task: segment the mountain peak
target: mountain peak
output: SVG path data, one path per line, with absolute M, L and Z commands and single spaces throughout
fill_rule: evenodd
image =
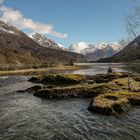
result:
M 76 43 L 72 45 L 69 47 L 69 51 L 80 53 L 85 54 L 89 53 L 94 52 L 99 49 L 105 49 L 109 47 L 110 47 L 115 51 L 119 51 L 122 47 L 119 43 L 115 42 L 107 43 L 103 42 L 96 44 L 84 42 L 78 42 L 80 43 Z
M 42 46 L 47 48 L 59 50 L 65 50 L 64 46 L 63 48 L 62 45 L 56 43 L 50 39 L 49 40 L 46 36 L 36 32 L 32 34 L 31 33 L 30 38 L 31 38 L 37 43 Z
M 108 58 L 102 59 L 101 58 L 100 62 L 128 62 L 126 63 L 133 62 L 139 62 L 140 60 L 140 36 L 137 37 L 124 48 L 121 50 L 116 54 Z
M 113 55 L 122 49 L 122 47 L 119 43 L 115 42 L 107 43 L 103 42 L 95 44 L 91 43 L 83 42 L 78 42 L 80 43 L 76 43 L 72 45 L 67 49 L 72 52 L 80 53 L 86 56 L 87 60 L 93 61 L 97 60 L 101 58 L 109 57 Z
M 4 20 L 0 18 L 0 31 L 4 33 L 14 34 L 18 34 L 23 33 L 15 27 L 10 24 Z

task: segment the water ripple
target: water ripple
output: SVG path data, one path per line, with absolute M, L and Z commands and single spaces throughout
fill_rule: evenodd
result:
M 104 116 L 90 113 L 87 109 L 88 103 L 89 105 L 89 100 L 79 99 L 65 100 L 61 101 L 57 101 L 53 100 L 54 101 L 43 100 L 39 98 L 33 96 L 29 93 L 15 93 L 15 82 L 12 86 L 10 82 L 10 94 L 8 90 L 3 90 L 6 84 L 3 84 L 3 86 L 0 90 L 0 140 L 94 140 L 136 140 L 140 140 L 140 108 L 135 108 L 126 115 L 122 116 L 119 118 L 111 116 Z M 28 84 L 23 80 L 18 83 L 18 87 L 23 88 Z

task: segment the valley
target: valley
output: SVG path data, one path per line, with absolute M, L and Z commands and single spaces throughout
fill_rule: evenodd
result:
M 31 0 L 27 1 L 23 0 L 18 1 L 0 0 L 0 140 L 140 140 L 140 2 L 137 0 L 110 0 L 106 1 L 96 0 L 68 0 L 45 0 L 37 1 Z

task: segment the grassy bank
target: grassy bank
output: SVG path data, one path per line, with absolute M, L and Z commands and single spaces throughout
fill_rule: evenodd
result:
M 0 71 L 0 76 L 11 76 L 18 75 L 22 76 L 37 75 L 46 74 L 59 73 L 63 73 L 64 71 L 71 70 L 77 70 L 83 68 L 85 68 L 85 66 L 64 66 L 60 67 L 53 67 L 49 68 L 35 69 L 30 69 L 18 70 L 4 71 Z

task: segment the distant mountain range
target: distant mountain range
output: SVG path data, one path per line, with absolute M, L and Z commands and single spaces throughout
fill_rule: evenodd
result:
M 74 44 L 69 47 L 68 49 L 69 51 L 79 53 L 85 55 L 86 60 L 89 61 L 95 61 L 100 59 L 103 58 L 109 57 L 115 54 L 120 51 L 123 47 L 116 42 L 108 43 L 100 42 L 102 43 L 95 44 L 83 42 L 79 42 L 79 43 Z
M 49 49 L 61 50 L 77 53 L 81 54 L 85 56 L 86 61 L 94 61 L 98 60 L 102 58 L 106 58 L 111 56 L 115 54 L 120 51 L 123 47 L 116 42 L 108 43 L 100 42 L 102 43 L 95 44 L 83 42 L 76 43 L 72 45 L 67 49 L 62 45 L 55 42 L 49 39 L 45 36 L 41 34 L 37 33 L 35 33 L 29 36 L 37 43 L 44 47 L 51 48 Z
M 77 53 L 84 55 L 86 60 L 89 61 L 95 61 L 100 59 L 103 58 L 109 57 L 115 54 L 121 50 L 122 48 L 123 47 L 116 42 L 110 43 L 106 43 L 102 42 L 98 44 L 92 44 L 84 42 L 80 42 L 72 45 L 67 49 L 62 45 L 55 42 L 49 39 L 45 36 L 41 34 L 37 33 L 35 33 L 29 36 L 35 41 L 35 42 L 44 47 L 56 50 L 61 50 Z
M 139 36 L 136 38 L 131 42 L 123 49 L 119 52 L 111 57 L 99 60 L 99 62 L 126 62 L 124 63 L 133 62 L 140 62 L 140 36 Z
M 17 27 L 12 26 L 4 21 L 0 19 L 0 69 L 8 69 L 23 68 L 42 67 L 53 66 L 64 65 L 68 65 L 72 62 L 83 62 L 85 59 L 83 55 L 76 53 L 68 52 L 61 49 L 50 49 L 50 45 L 53 48 L 59 48 L 57 44 L 53 41 L 48 39 L 48 48 L 47 45 L 47 41 L 46 44 L 45 44 L 39 45 L 41 43 L 38 43 L 32 39 L 24 33 L 16 28 Z M 46 45 L 46 47 L 41 47 L 44 46 Z
M 140 63 L 140 36 L 139 36 L 130 43 L 124 48 L 116 42 L 108 43 L 104 43 L 104 42 L 96 44 L 83 42 L 76 43 L 72 45 L 67 49 L 62 45 L 57 43 L 43 35 L 36 33 L 32 34 L 30 37 L 15 27 L 4 21 L 0 19 L 0 69 L 13 69 L 18 68 L 16 69 L 25 68 L 30 68 L 35 67 L 33 68 L 44 67 L 53 66 L 64 65 L 68 65 L 72 63 L 73 62 L 83 62 L 88 61 L 109 62 L 135 62 L 139 61 Z

